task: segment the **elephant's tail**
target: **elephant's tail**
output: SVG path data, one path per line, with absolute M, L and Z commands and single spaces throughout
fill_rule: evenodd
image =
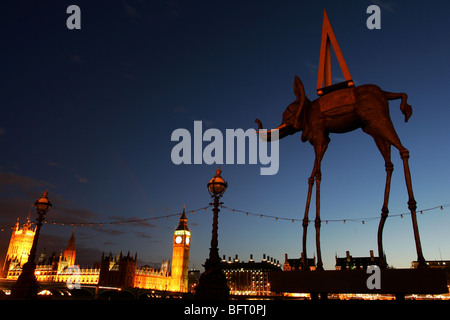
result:
M 407 122 L 411 116 L 412 114 L 412 109 L 411 105 L 407 104 L 407 94 L 403 93 L 394 93 L 383 91 L 386 96 L 388 100 L 392 100 L 401 99 L 401 102 L 400 107 L 401 111 L 405 116 L 405 122 Z

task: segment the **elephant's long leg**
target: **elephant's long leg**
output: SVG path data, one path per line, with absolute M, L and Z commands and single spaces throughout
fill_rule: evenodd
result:
M 303 269 L 305 270 L 309 270 L 309 267 L 307 261 L 307 251 L 306 247 L 307 239 L 307 228 L 309 224 L 309 213 L 310 203 L 313 185 L 314 185 L 314 179 L 315 165 L 314 167 L 312 176 L 308 179 L 308 185 L 309 183 L 305 212 L 302 224 L 303 228 L 302 245 L 302 259 Z
M 378 251 L 380 262 L 380 268 L 386 268 L 386 262 L 384 254 L 382 238 L 383 231 L 384 225 L 389 213 L 388 206 L 390 191 L 391 180 L 393 169 L 393 165 L 391 161 L 391 145 L 388 141 L 381 138 L 373 134 L 373 137 L 377 146 L 385 161 L 386 180 L 383 205 L 381 211 L 382 211 L 378 231 L 377 237 L 378 247 Z
M 366 126 L 363 130 L 373 136 L 376 142 L 376 138 L 383 139 L 387 141 L 398 149 L 403 163 L 405 179 L 409 199 L 408 200 L 408 207 L 411 213 L 416 249 L 418 258 L 418 268 L 426 268 L 427 266 L 424 258 L 422 252 L 418 227 L 416 213 L 416 202 L 413 193 L 411 177 L 408 160 L 409 158 L 409 151 L 402 145 L 400 140 L 391 121 L 390 120 L 385 122 L 372 123 Z
M 418 268 L 425 268 L 427 267 L 422 251 L 419 233 L 416 214 L 416 208 L 417 208 L 413 193 L 411 177 L 408 160 L 409 158 L 409 152 L 405 147 L 400 150 L 400 155 L 403 162 L 405 178 L 409 198 L 408 203 L 408 207 L 411 212 L 411 215 L 413 227 L 413 231 L 415 240 L 416 248 L 418 259 Z
M 384 199 L 379 227 L 378 230 L 377 240 L 378 242 L 378 251 L 380 262 L 380 268 L 386 268 L 386 261 L 384 256 L 382 239 L 382 235 L 385 222 L 388 216 L 389 211 L 388 209 L 388 205 L 390 190 L 391 178 L 393 170 L 393 165 L 390 161 L 385 163 L 386 171 L 386 181 Z
M 321 225 L 320 212 L 320 190 L 321 174 L 319 173 L 317 174 L 316 175 L 316 215 L 315 222 L 316 236 L 316 240 L 317 262 L 317 270 L 323 270 L 323 266 L 321 254 L 320 237 L 320 229 Z
M 321 143 L 314 145 L 316 156 L 316 161 L 315 165 L 316 169 L 315 171 L 316 187 L 316 216 L 315 220 L 316 238 L 317 263 L 316 270 L 323 270 L 323 266 L 321 254 L 320 237 L 320 229 L 321 225 L 320 212 L 320 194 L 321 172 L 321 162 L 330 140 L 327 136 Z

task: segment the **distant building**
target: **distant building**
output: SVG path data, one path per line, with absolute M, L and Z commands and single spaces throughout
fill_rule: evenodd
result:
M 125 257 L 122 253 L 115 257 L 110 253 L 106 258 L 103 253 L 102 257 L 99 276 L 98 285 L 100 286 L 105 286 L 123 288 L 129 288 L 134 287 L 135 280 L 136 274 L 136 270 L 137 252 L 134 257 L 134 258 L 130 256 L 130 251 Z
M 164 259 L 159 269 L 146 265 L 136 269 L 136 275 L 135 279 L 134 286 L 138 288 L 152 289 L 164 291 L 165 290 L 169 290 L 169 282 L 170 272 L 169 263 L 171 262 Z
M 63 256 L 65 261 L 66 261 L 68 266 L 75 265 L 76 254 L 75 241 L 75 228 L 72 233 L 72 235 L 70 239 L 68 245 L 64 251 L 64 252 Z
M 188 292 L 195 293 L 195 287 L 198 285 L 200 276 L 200 270 L 196 269 L 190 269 L 188 272 L 188 285 L 189 289 Z
M 191 234 L 188 228 L 184 209 L 178 225 L 173 235 L 173 248 L 171 270 L 169 261 L 163 260 L 160 270 L 147 266 L 137 268 L 137 253 L 132 257 L 129 252 L 126 256 L 121 253 L 117 255 L 110 254 L 108 255 L 102 254 L 100 266 L 81 268 L 76 265 L 75 231 L 73 231 L 72 235 L 65 250 L 58 255 L 54 253 L 48 258 L 44 249 L 39 257 L 35 273 L 38 282 L 75 282 L 81 285 L 85 284 L 116 287 L 121 288 L 137 288 L 185 292 L 189 291 L 188 282 L 188 270 Z M 22 266 L 27 262 L 35 232 L 31 227 L 29 219 L 19 229 L 19 221 L 15 224 L 2 271 L 3 278 L 17 280 L 22 271 Z
M 429 268 L 434 268 L 443 269 L 446 271 L 447 285 L 450 292 L 450 260 L 427 260 L 426 263 Z M 418 261 L 412 261 L 411 264 L 411 268 L 417 268 L 418 266 Z
M 436 268 L 445 269 L 449 271 L 450 271 L 450 260 L 427 260 L 426 263 L 428 267 L 432 268 Z M 412 261 L 411 266 L 411 268 L 417 268 L 418 266 L 418 262 L 416 261 Z
M 230 256 L 227 262 L 225 255 L 221 263 L 222 270 L 226 277 L 228 285 L 230 289 L 230 294 L 235 295 L 253 295 L 262 296 L 271 294 L 270 289 L 269 272 L 274 271 L 281 271 L 280 262 L 268 256 L 267 259 L 265 253 L 261 262 L 255 262 L 251 254 L 249 262 L 239 261 L 237 254 L 232 261 Z
M 336 261 L 335 270 L 344 270 L 363 269 L 367 269 L 367 267 L 371 265 L 375 265 L 380 266 L 380 261 L 379 257 L 374 257 L 373 250 L 370 250 L 370 257 L 353 257 L 348 250 L 346 253 L 346 257 L 341 257 L 335 256 Z
M 6 278 L 10 269 L 21 268 L 28 260 L 34 238 L 35 232 L 31 227 L 31 223 L 28 217 L 26 221 L 22 226 L 22 228 L 19 227 L 19 220 L 18 218 L 13 230 L 1 273 L 2 277 Z
M 300 258 L 298 259 L 290 259 L 289 260 L 287 252 L 285 255 L 285 261 L 283 267 L 283 271 L 300 271 L 305 269 L 303 265 L 303 251 Z M 313 258 L 309 258 L 307 259 L 307 263 L 309 267 L 309 269 L 313 271 L 316 270 L 316 260 L 314 256 Z
M 136 267 L 137 253 L 134 258 L 130 256 L 129 252 L 127 256 L 122 255 L 114 256 L 110 253 L 106 258 L 103 254 L 102 259 L 99 281 L 99 285 L 124 288 L 131 287 L 147 289 L 163 290 L 179 292 L 188 292 L 188 273 L 190 242 L 191 234 L 188 228 L 185 210 L 183 210 L 178 226 L 174 232 L 173 239 L 173 248 L 171 270 L 169 270 L 167 261 L 163 261 L 160 269 L 155 269 L 152 267 L 146 266 L 139 268 Z
M 39 282 L 67 282 L 70 278 L 80 284 L 98 284 L 100 269 L 97 267 L 81 268 L 75 265 L 76 254 L 75 241 L 75 234 L 74 230 L 65 250 L 58 255 L 54 253 L 48 258 L 44 248 L 38 259 L 35 273 L 36 277 Z M 31 227 L 29 219 L 27 220 L 20 230 L 18 220 L 14 228 L 10 242 L 8 251 L 5 258 L 5 262 L 3 270 L 3 277 L 8 279 L 17 280 L 22 271 L 23 264 L 27 262 L 34 237 L 34 231 Z
M 171 283 L 170 287 L 172 291 L 187 292 L 188 290 L 188 272 L 189 262 L 190 244 L 191 234 L 189 229 L 187 225 L 187 220 L 184 208 L 181 218 L 180 216 L 179 224 L 175 231 L 174 230 L 173 241 L 172 266 L 171 271 Z

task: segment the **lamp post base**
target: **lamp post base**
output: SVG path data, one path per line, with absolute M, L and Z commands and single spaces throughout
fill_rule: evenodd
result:
M 205 271 L 201 276 L 199 280 L 199 283 L 196 289 L 195 298 L 203 300 L 229 300 L 229 293 L 230 289 L 228 287 L 226 278 L 221 269 L 216 267 Z
M 36 299 L 38 291 L 39 286 L 36 278 L 34 273 L 36 265 L 34 262 L 28 262 L 23 265 L 23 270 L 17 281 L 12 288 L 12 293 L 11 297 L 14 299 Z

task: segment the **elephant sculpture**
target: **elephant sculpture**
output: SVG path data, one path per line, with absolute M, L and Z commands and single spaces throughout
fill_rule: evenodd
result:
M 315 219 L 316 239 L 317 270 L 323 270 L 320 243 L 320 198 L 321 162 L 330 140 L 329 133 L 346 133 L 360 128 L 366 133 L 372 136 L 385 161 L 386 179 L 384 198 L 377 237 L 378 251 L 380 262 L 382 269 L 387 266 L 383 250 L 382 235 L 384 225 L 389 213 L 388 205 L 393 165 L 391 161 L 391 144 L 398 149 L 403 162 L 404 172 L 409 199 L 408 206 L 411 213 L 412 222 L 419 267 L 426 267 L 421 247 L 416 216 L 416 202 L 414 198 L 410 171 L 408 162 L 409 152 L 402 144 L 395 130 L 389 114 L 389 100 L 401 99 L 400 108 L 407 122 L 412 113 L 412 107 L 407 104 L 407 95 L 403 93 L 393 93 L 384 91 L 375 85 L 370 84 L 336 90 L 311 101 L 306 97 L 304 88 L 300 79 L 295 75 L 294 88 L 296 100 L 289 105 L 283 113 L 281 125 L 274 129 L 261 132 L 263 125 L 259 119 L 255 120 L 259 128 L 257 132 L 262 139 L 268 141 L 272 140 L 272 131 L 278 130 L 279 139 L 300 131 L 302 132 L 301 138 L 302 142 L 309 141 L 314 148 L 315 154 L 315 160 L 312 173 L 308 180 L 309 185 L 305 211 L 302 223 L 303 229 L 302 247 L 303 255 L 303 268 L 308 270 L 306 248 L 306 237 L 309 220 L 308 216 L 312 191 L 315 180 L 316 190 L 316 215 Z

